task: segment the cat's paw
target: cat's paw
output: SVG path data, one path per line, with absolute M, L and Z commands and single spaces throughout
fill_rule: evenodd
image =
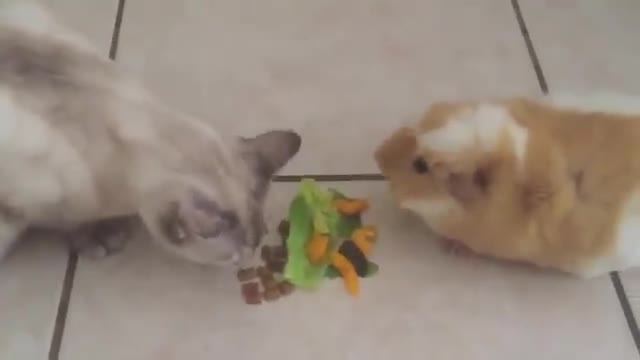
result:
M 139 222 L 136 217 L 122 217 L 120 218 L 108 219 L 85 225 L 73 231 L 70 235 L 70 243 L 72 250 L 81 255 L 93 259 L 100 259 L 118 253 L 124 249 L 131 238 L 135 228 L 135 224 Z

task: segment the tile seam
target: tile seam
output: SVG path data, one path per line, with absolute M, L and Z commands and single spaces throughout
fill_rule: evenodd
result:
M 122 23 L 124 15 L 124 11 L 126 3 L 126 0 L 119 0 L 116 15 L 112 32 L 112 36 L 111 41 L 109 52 L 109 57 L 111 60 L 115 60 L 117 55 L 118 48 L 121 28 Z
M 610 275 L 611 281 L 618 298 L 621 307 L 627 323 L 629 330 L 631 334 L 639 356 L 640 358 L 640 330 L 637 323 L 633 310 L 631 306 L 622 281 L 618 272 L 611 272 Z
M 384 176 L 380 174 L 372 173 L 369 174 L 365 173 L 361 173 L 359 174 L 313 174 L 291 175 L 279 175 L 274 177 L 273 182 L 285 182 L 283 183 L 292 182 L 298 182 L 304 178 L 311 178 L 317 181 L 324 182 L 335 182 L 358 181 L 381 181 L 385 180 Z
M 58 360 L 66 323 L 71 293 L 73 286 L 78 259 L 76 254 L 70 253 L 67 258 L 67 264 L 62 285 L 62 289 L 57 309 L 53 332 L 49 349 L 48 360 Z
M 61 293 L 57 309 L 53 332 L 49 349 L 48 360 L 58 360 L 60 350 L 62 345 L 73 286 L 78 260 L 78 256 L 74 253 L 69 253 L 67 260 L 67 264 L 63 281 Z M 116 59 L 122 22 L 124 14 L 125 0 L 119 0 L 113 26 L 110 46 L 108 55 L 111 60 Z
M 541 65 L 527 26 L 519 4 L 518 0 L 511 0 L 511 4 L 517 20 L 521 34 L 523 37 L 529 56 L 531 62 L 534 69 L 539 86 L 541 90 L 544 94 L 548 94 L 548 84 Z
M 511 0 L 511 4 L 522 35 L 533 67 L 541 90 L 544 94 L 548 94 L 549 90 L 547 81 L 545 76 L 532 40 L 518 0 Z M 640 357 L 640 331 L 638 328 L 637 322 L 618 272 L 611 272 L 610 277 L 611 281 L 619 301 L 619 303 L 624 315 L 638 354 Z

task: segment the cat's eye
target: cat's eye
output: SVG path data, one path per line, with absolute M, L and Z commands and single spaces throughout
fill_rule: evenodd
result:
M 412 166 L 415 172 L 419 174 L 425 174 L 429 172 L 429 165 L 424 158 L 420 157 L 418 157 L 413 161 Z

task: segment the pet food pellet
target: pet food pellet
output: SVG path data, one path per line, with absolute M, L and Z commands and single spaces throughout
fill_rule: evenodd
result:
M 278 282 L 274 280 L 267 282 L 264 285 L 263 283 L 263 287 L 265 291 L 270 290 L 268 291 L 275 290 L 279 292 L 279 289 Z
M 242 295 L 246 304 L 253 305 L 261 304 L 262 300 L 259 283 L 255 282 L 251 282 L 242 284 L 241 289 Z
M 265 278 L 272 277 L 272 273 L 271 272 L 268 268 L 264 266 L 261 266 L 257 268 L 257 276 L 261 279 Z
M 263 246 L 261 249 L 260 257 L 263 261 L 268 262 L 272 257 L 272 248 L 269 246 Z
M 257 273 L 255 268 L 251 267 L 251 268 L 240 269 L 237 273 L 237 278 L 240 282 L 244 282 L 252 280 L 256 278 L 257 277 Z
M 278 232 L 283 240 L 288 238 L 289 234 L 290 224 L 287 220 L 282 220 L 284 221 L 281 221 L 278 227 Z
M 285 260 L 273 260 L 269 262 L 268 261 L 267 266 L 272 272 L 277 273 L 283 273 L 285 268 L 286 262 Z
M 295 286 L 291 283 L 287 281 L 283 281 L 278 284 L 278 289 L 281 295 L 283 296 L 287 296 L 291 294 L 295 289 Z
M 265 288 L 269 287 L 271 283 L 275 282 L 275 279 L 273 273 L 270 272 L 270 270 L 259 275 L 260 281 Z
M 277 287 L 273 288 L 265 289 L 262 296 L 265 301 L 268 302 L 272 302 L 278 300 L 280 297 L 280 293 L 279 289 Z
M 286 247 L 282 246 L 271 247 L 270 253 L 271 259 L 275 260 L 279 260 L 286 261 L 287 257 L 288 256 Z

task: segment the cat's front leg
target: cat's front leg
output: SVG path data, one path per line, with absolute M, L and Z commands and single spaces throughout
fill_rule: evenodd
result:
M 90 258 L 97 259 L 103 258 L 110 255 L 118 253 L 124 249 L 132 236 L 136 227 L 140 222 L 138 216 L 132 215 L 101 220 L 83 225 L 73 230 L 68 234 L 70 245 L 73 251 L 79 254 Z

